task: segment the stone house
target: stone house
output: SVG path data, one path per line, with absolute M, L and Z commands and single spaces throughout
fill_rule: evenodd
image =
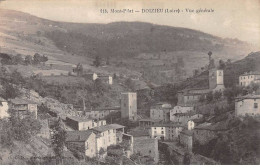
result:
M 235 115 L 237 116 L 241 116 L 243 117 L 247 115 L 252 116 L 259 116 L 260 114 L 260 95 L 244 95 L 246 96 L 237 97 L 235 100 Z
M 120 107 L 106 107 L 108 108 L 103 108 L 92 110 L 88 110 L 85 112 L 85 116 L 89 118 L 96 119 L 103 119 L 110 114 L 120 112 Z
M 86 73 L 82 75 L 84 76 L 83 77 L 88 80 L 92 80 L 95 81 L 98 77 L 99 76 L 95 73 Z
M 149 118 L 145 119 L 140 119 L 139 122 L 139 127 L 150 127 L 156 124 L 162 123 L 164 122 L 160 119 L 152 119 Z
M 20 118 L 33 117 L 31 118 L 37 119 L 37 103 L 34 102 L 30 100 L 20 99 L 11 99 L 10 102 L 10 109 L 14 110 L 11 112 L 15 113 L 16 116 Z
M 171 104 L 165 103 L 157 103 L 157 104 L 151 107 L 150 110 L 150 118 L 154 120 L 161 120 L 165 122 L 171 121 L 170 120 L 170 111 L 172 107 Z
M 96 135 L 96 140 L 97 138 L 96 145 L 96 150 L 99 155 L 102 149 L 103 149 L 105 153 L 107 151 L 107 147 L 111 145 L 115 145 L 121 142 L 122 140 L 122 135 L 124 131 L 124 126 L 116 124 L 109 124 L 111 125 L 99 126 L 101 127 L 96 127 L 92 129 L 93 131 Z
M 252 83 L 256 83 L 260 84 L 260 72 L 248 72 L 250 73 L 245 73 L 239 76 L 239 84 L 240 86 L 244 86 L 244 87 L 248 86 Z
M 191 113 L 176 113 L 172 115 L 171 116 L 171 122 L 179 123 L 183 125 L 186 125 L 189 120 L 199 119 L 203 118 L 203 115 L 202 114 L 198 114 L 194 112 L 189 112 Z
M 184 130 L 180 132 L 179 139 L 180 144 L 182 144 L 186 150 L 189 150 L 187 151 L 192 152 L 193 144 L 193 130 Z
M 204 123 L 194 127 L 193 133 L 194 137 L 194 143 L 195 141 L 202 145 L 204 145 L 208 143 L 211 140 L 218 137 L 218 133 L 222 133 L 229 130 L 228 129 L 227 122 L 224 121 L 213 124 L 211 123 Z
M 214 92 L 219 91 L 223 92 L 225 88 L 224 83 L 224 74 L 223 70 L 217 69 L 211 69 L 209 70 L 208 79 L 209 83 L 208 87 L 204 88 L 185 89 L 177 93 L 178 99 L 178 105 L 183 106 L 194 106 L 198 103 L 199 103 L 200 98 L 202 97 L 206 98 L 206 95 L 210 92 Z
M 133 129 L 128 132 L 128 135 L 132 135 L 133 153 L 138 154 L 144 157 L 148 157 L 152 158 L 154 163 L 158 163 L 159 159 L 158 143 L 158 139 L 154 138 L 150 138 L 149 130 L 144 128 L 136 127 L 138 128 Z
M 86 130 L 88 131 L 69 131 L 67 132 L 66 141 L 66 145 L 68 149 L 74 151 L 76 150 L 82 153 L 86 156 L 92 158 L 97 156 L 96 145 L 97 147 L 96 140 L 96 134 L 95 134 L 90 130 Z
M 72 128 L 76 130 L 80 130 L 79 131 L 83 130 L 87 130 L 91 129 L 95 127 L 106 125 L 106 121 L 104 120 L 96 120 L 95 122 L 95 120 L 83 117 L 75 116 L 68 116 L 70 117 L 66 117 L 66 124 Z
M 177 113 L 187 113 L 195 110 L 195 107 L 193 106 L 177 106 L 179 105 L 175 106 L 172 110 L 171 108 L 170 113 L 171 115 Z
M 151 127 L 150 133 L 150 137 L 153 138 L 157 138 L 163 140 L 168 140 L 173 141 L 179 138 L 179 133 L 183 130 L 183 126 L 178 124 L 172 123 L 165 123 L 163 124 L 157 124 Z
M 72 128 L 76 130 L 80 130 L 78 131 L 84 130 L 88 130 L 94 127 L 94 121 L 93 123 L 92 119 L 85 118 L 76 116 L 69 116 L 71 117 L 66 117 L 66 124 L 70 126 Z

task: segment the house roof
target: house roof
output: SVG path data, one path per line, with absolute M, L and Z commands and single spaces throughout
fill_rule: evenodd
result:
M 67 131 L 66 140 L 67 142 L 72 141 L 78 141 L 78 142 L 82 141 L 86 141 L 93 132 L 90 130 L 86 130 L 88 131 Z
M 193 130 L 183 130 L 179 133 L 184 134 L 190 136 L 194 135 L 193 134 Z
M 149 130 L 142 128 L 138 127 L 134 129 L 131 129 L 128 133 L 128 134 L 133 136 L 134 137 L 149 136 L 150 136 L 149 131 Z
M 106 125 L 93 128 L 91 129 L 98 132 L 102 132 L 113 129 L 118 129 L 126 127 L 118 124 L 109 124 L 111 125 Z
M 151 106 L 151 110 L 153 108 L 159 107 L 157 106 L 162 106 L 163 109 L 172 109 L 172 105 L 170 103 L 164 102 L 159 102 Z M 163 107 L 163 105 L 168 105 L 165 107 Z
M 152 127 L 182 127 L 184 126 L 180 124 L 175 122 L 172 122 L 168 123 L 157 123 L 151 126 Z
M 141 119 L 138 121 L 145 121 L 156 122 L 154 123 L 158 122 L 161 122 L 163 120 L 161 119 L 153 119 L 147 118 L 145 119 Z
M 37 104 L 37 103 L 31 100 L 21 99 L 17 99 L 19 98 L 15 99 L 10 99 L 11 103 L 19 105 L 20 103 L 20 105 L 29 104 Z
M 195 123 L 202 123 L 204 120 L 204 118 L 196 118 L 198 119 L 194 119 L 190 120 L 193 121 Z
M 260 99 L 260 95 L 249 94 L 249 95 L 242 96 L 236 97 L 236 101 L 240 101 L 246 99 Z
M 198 113 L 194 111 L 189 111 L 191 112 L 183 113 L 174 113 L 175 116 L 192 116 L 197 115 Z M 199 114 L 199 115 L 203 115 L 201 114 Z
M 100 78 L 104 77 L 102 78 L 109 77 L 113 77 L 109 75 L 98 75 L 99 78 L 102 77 Z
M 107 110 L 119 110 L 120 109 L 119 105 L 118 107 L 107 107 L 95 109 L 91 110 L 94 111 Z
M 228 130 L 227 122 L 223 121 L 217 123 L 211 124 L 213 123 L 204 123 L 194 127 L 194 129 L 206 130 L 215 131 L 221 131 Z
M 84 122 L 91 121 L 93 120 L 88 118 L 76 116 L 68 116 L 65 118 L 68 118 L 75 121 L 80 122 Z
M 254 71 L 256 72 L 249 71 L 251 72 L 247 72 L 239 76 L 243 76 L 254 75 L 260 75 L 260 72 L 258 72 Z
M 180 91 L 176 92 L 178 93 L 182 93 L 195 92 L 202 92 L 207 90 L 208 92 L 209 88 L 207 87 L 203 87 L 205 88 L 194 88 L 184 89 Z

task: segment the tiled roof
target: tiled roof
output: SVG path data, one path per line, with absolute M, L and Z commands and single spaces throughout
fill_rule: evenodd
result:
M 178 116 L 192 116 L 197 114 L 199 113 L 197 113 L 194 111 L 189 111 L 191 112 L 183 113 L 176 113 L 173 115 Z M 202 115 L 202 114 L 198 114 L 200 115 Z
M 184 126 L 178 123 L 175 123 L 171 122 L 169 123 L 159 123 L 155 124 L 152 126 L 150 127 L 182 127 Z
M 193 134 L 193 130 L 182 130 L 180 133 L 190 136 L 194 135 Z
M 163 120 L 161 119 L 153 119 L 147 118 L 145 119 L 141 119 L 138 121 L 144 121 L 157 122 L 161 122 Z
M 98 132 L 102 132 L 113 129 L 118 129 L 126 127 L 118 124 L 109 124 L 111 125 L 106 125 L 98 127 L 93 128 L 91 129 Z
M 76 116 L 69 116 L 65 117 L 68 118 L 72 120 L 74 120 L 78 122 L 83 122 L 92 121 L 92 119 L 82 117 Z
M 121 108 L 119 107 L 106 107 L 102 108 L 94 109 L 91 111 L 95 111 L 108 110 L 119 110 Z
M 204 122 L 204 118 L 196 118 L 198 119 L 194 119 L 190 120 L 193 121 L 195 123 L 200 123 Z
M 241 76 L 254 75 L 260 75 L 260 72 L 254 72 L 250 71 L 252 72 L 247 72 L 239 76 Z
M 67 142 L 72 141 L 80 141 L 78 142 L 82 141 L 86 141 L 92 133 L 92 131 L 90 130 L 86 130 L 88 131 L 67 131 L 66 140 Z
M 133 136 L 136 137 L 146 136 L 150 136 L 149 131 L 149 130 L 142 128 L 138 127 L 134 129 L 133 129 L 128 132 L 128 134 Z
M 11 103 L 15 104 L 19 105 L 18 104 L 22 105 L 23 104 L 38 104 L 35 102 L 30 100 L 20 99 L 11 99 L 11 101 L 10 99 Z
M 250 94 L 248 95 L 236 97 L 236 101 L 240 101 L 244 99 L 260 99 L 260 95 L 256 95 Z

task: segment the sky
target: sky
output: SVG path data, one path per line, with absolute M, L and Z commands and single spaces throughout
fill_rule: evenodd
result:
M 118 21 L 140 21 L 163 25 L 167 25 L 177 27 L 184 27 L 202 31 L 214 35 L 225 38 L 235 38 L 252 43 L 260 47 L 260 0 L 6 0 L 2 1 L 0 0 L 0 8 L 11 9 L 28 13 L 39 17 L 57 21 L 75 22 L 84 23 L 108 23 Z M 180 13 L 141 13 L 142 9 L 157 9 L 155 8 L 172 9 L 179 9 L 184 11 Z M 104 14 L 100 13 L 100 9 L 133 9 L 141 12 L 135 13 L 116 14 L 114 13 Z M 214 9 L 214 12 L 208 13 L 196 13 L 196 10 L 201 8 Z M 186 9 L 194 9 L 194 12 L 186 12 Z

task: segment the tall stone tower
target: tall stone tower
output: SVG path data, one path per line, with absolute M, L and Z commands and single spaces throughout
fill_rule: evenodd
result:
M 215 90 L 217 88 L 224 88 L 224 74 L 223 70 L 214 69 L 210 69 L 209 72 L 209 89 Z
M 124 92 L 126 93 L 121 93 L 121 118 L 126 118 L 130 120 L 136 121 L 137 119 L 137 94 L 133 92 Z

